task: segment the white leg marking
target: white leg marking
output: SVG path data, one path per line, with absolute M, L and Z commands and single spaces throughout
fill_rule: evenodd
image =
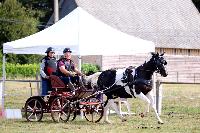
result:
M 104 122 L 111 124 L 109 123 L 111 123 L 108 119 L 108 114 L 109 112 L 108 111 L 110 107 L 110 104 L 108 99 L 108 102 L 106 106 L 104 108 Z
M 120 118 L 123 119 L 122 113 L 121 115 L 118 109 L 117 105 L 114 101 L 114 99 L 110 99 L 110 101 L 109 101 L 111 106 Z
M 163 124 L 163 122 L 159 116 L 157 111 L 155 102 L 154 101 L 153 96 L 151 92 L 149 92 L 148 95 L 148 97 L 150 101 L 150 105 L 153 109 L 155 113 L 157 120 L 158 118 L 158 123 L 161 124 Z
M 123 103 L 126 105 L 128 112 L 129 115 L 131 115 L 131 111 L 129 102 L 128 102 L 127 98 L 120 98 L 120 101 L 125 101 Z

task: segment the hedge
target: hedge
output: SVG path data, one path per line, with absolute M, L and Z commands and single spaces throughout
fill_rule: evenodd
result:
M 39 64 L 23 64 L 25 65 L 18 64 L 6 63 L 6 76 L 10 78 L 23 77 L 35 77 L 36 73 L 39 72 Z M 2 77 L 2 66 L 0 69 L 1 69 L 0 73 Z
M 6 74 L 7 78 L 25 77 L 35 77 L 38 72 L 39 74 L 40 65 L 38 64 L 23 64 L 25 65 L 18 64 L 6 63 Z M 86 74 L 93 72 L 96 72 L 100 70 L 98 66 L 97 65 L 89 64 L 83 64 L 82 67 L 82 72 Z M 2 67 L 0 67 L 0 74 L 2 77 Z

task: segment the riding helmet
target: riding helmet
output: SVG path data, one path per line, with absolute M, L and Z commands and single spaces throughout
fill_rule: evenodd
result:
M 71 48 L 65 48 L 63 51 L 63 53 L 69 52 L 71 53 L 73 52 L 69 49 Z
M 54 48 L 50 47 L 48 48 L 47 49 L 45 53 L 54 52 L 55 54 L 55 52 Z

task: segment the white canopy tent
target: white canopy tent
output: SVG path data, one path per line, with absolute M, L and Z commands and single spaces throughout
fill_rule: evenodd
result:
M 4 95 L 5 81 L 5 53 L 24 54 L 45 54 L 45 50 L 50 46 L 55 48 L 57 54 L 61 55 L 64 48 L 69 46 L 72 50 L 74 55 L 117 55 L 132 55 L 138 53 L 147 53 L 155 51 L 155 46 L 153 42 L 148 41 L 128 35 L 113 28 L 98 20 L 94 17 L 85 11 L 81 7 L 77 7 L 76 9 L 55 24 L 50 27 L 43 30 L 37 33 L 21 39 L 3 44 L 3 54 L 4 52 L 3 61 L 3 93 Z M 5 97 L 1 96 L 2 100 Z
M 75 55 L 132 55 L 136 53 L 144 53 L 153 52 L 155 49 L 154 43 L 126 34 L 115 29 L 98 20 L 91 15 L 85 11 L 81 7 L 77 7 L 76 9 L 55 24 L 50 27 L 43 30 L 37 33 L 21 39 L 3 44 L 3 53 L 27 54 L 43 54 L 47 47 L 51 46 L 55 48 L 57 54 L 62 54 L 62 50 L 66 47 L 70 47 Z

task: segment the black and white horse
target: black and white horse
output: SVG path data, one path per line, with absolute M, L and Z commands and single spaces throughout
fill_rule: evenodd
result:
M 126 120 L 119 111 L 116 104 L 114 103 L 114 99 L 118 97 L 123 98 L 130 98 L 137 97 L 148 103 L 153 109 L 155 113 L 158 123 L 163 124 L 163 122 L 160 118 L 157 112 L 153 97 L 151 90 L 152 90 L 152 76 L 154 72 L 161 74 L 161 76 L 166 77 L 167 75 L 166 68 L 165 70 L 165 65 L 167 65 L 167 63 L 163 56 L 164 54 L 159 55 L 158 53 L 152 53 L 152 56 L 150 60 L 142 65 L 136 68 L 130 67 L 123 69 L 116 69 L 118 70 L 113 69 L 107 70 L 100 73 L 96 74 L 96 77 L 98 74 L 97 86 L 98 84 L 98 89 L 103 91 L 106 96 L 107 96 L 107 100 L 104 109 L 104 121 L 108 123 L 111 123 L 108 119 L 108 110 L 111 106 L 113 108 L 123 121 L 125 121 Z M 95 84 L 96 86 L 95 80 L 93 84 Z

